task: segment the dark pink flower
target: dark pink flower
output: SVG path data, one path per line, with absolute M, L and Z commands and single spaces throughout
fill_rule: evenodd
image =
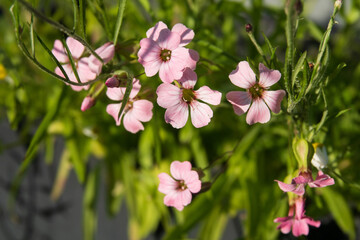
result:
M 171 206 L 176 208 L 177 210 L 182 211 L 184 207 L 190 203 L 192 199 L 192 193 L 198 193 L 201 189 L 201 182 L 199 179 L 199 174 L 195 171 L 191 170 L 192 167 L 190 162 L 187 161 L 183 162 L 175 161 L 171 163 L 170 170 L 172 177 L 165 173 L 161 173 L 158 175 L 160 182 L 158 190 L 166 195 L 164 198 L 164 204 L 167 206 Z
M 259 73 L 260 71 L 259 81 L 256 80 L 256 75 L 250 67 L 248 61 L 243 61 L 238 64 L 236 69 L 230 73 L 229 77 L 232 83 L 237 86 L 247 90 L 245 91 L 232 91 L 226 94 L 226 98 L 233 106 L 234 111 L 237 115 L 241 115 L 248 111 L 246 121 L 250 125 L 258 122 L 265 123 L 270 120 L 270 113 L 269 109 L 275 113 L 280 113 L 280 105 L 283 98 L 286 94 L 284 90 L 268 91 L 269 87 L 278 82 L 281 76 L 279 71 L 266 68 L 263 64 L 259 63 Z
M 83 83 L 92 80 L 96 78 L 96 74 L 91 71 L 88 65 L 89 59 L 88 57 L 82 57 L 85 47 L 78 41 L 71 37 L 66 38 L 66 43 L 70 51 L 72 57 L 75 63 L 76 68 L 79 78 Z M 70 80 L 73 82 L 77 82 L 74 71 L 73 70 L 65 48 L 60 40 L 55 40 L 54 45 L 52 52 L 59 62 L 63 63 L 62 67 L 63 67 Z M 83 86 L 79 86 L 71 85 L 72 89 L 76 91 L 79 91 L 83 89 L 87 90 L 89 87 L 89 85 Z M 59 67 L 56 67 L 55 72 L 58 75 L 64 77 L 64 75 L 61 71 Z
M 302 198 L 297 198 L 295 201 L 295 205 L 291 205 L 289 209 L 289 213 L 287 217 L 283 217 L 277 218 L 273 221 L 280 224 L 277 228 L 278 230 L 279 228 L 281 232 L 285 234 L 289 233 L 292 228 L 292 234 L 296 237 L 300 236 L 301 235 L 308 235 L 309 231 L 309 225 L 316 227 L 319 227 L 321 223 L 320 221 L 316 221 L 309 217 L 305 216 L 305 209 L 304 211 L 305 200 Z M 294 210 L 295 212 L 295 217 L 294 214 Z
M 123 117 L 124 128 L 128 131 L 132 133 L 136 133 L 141 130 L 144 130 L 144 127 L 141 122 L 147 122 L 151 120 L 153 114 L 152 111 L 153 105 L 150 101 L 143 99 L 137 99 L 136 97 L 141 87 L 139 80 L 135 79 L 133 81 L 133 87 L 129 97 L 129 100 L 125 103 L 121 102 L 114 104 L 109 104 L 106 109 L 107 113 L 112 116 L 115 120 L 117 126 L 119 126 Z M 108 88 L 106 93 L 109 98 L 116 101 L 121 101 L 123 100 L 126 88 L 124 87 L 120 87 L 118 88 Z M 123 111 L 119 117 L 119 114 L 122 104 L 126 104 L 126 105 Z
M 308 184 L 311 188 L 318 187 L 324 187 L 335 184 L 334 179 L 320 171 L 318 171 L 317 176 L 315 180 L 313 180 L 311 173 L 312 172 L 300 172 L 298 177 L 293 178 L 291 184 L 287 184 L 277 180 L 274 181 L 278 182 L 278 184 L 281 190 L 285 192 L 292 192 L 296 194 L 302 196 L 305 192 L 305 185 Z
M 193 89 L 197 81 L 197 76 L 195 72 L 189 68 L 186 68 L 181 79 L 179 81 L 180 87 L 169 83 L 163 83 L 158 87 L 156 92 L 158 96 L 157 102 L 161 107 L 166 108 L 165 117 L 165 121 L 170 124 L 175 128 L 181 128 L 186 124 L 188 117 L 190 107 L 190 112 L 192 124 L 197 128 L 199 128 L 208 125 L 213 115 L 213 111 L 208 105 L 202 102 L 214 105 L 220 104 L 221 98 L 221 93 L 217 91 L 212 90 L 208 87 L 204 86 L 195 91 Z
M 154 27 L 149 29 L 146 34 L 147 38 L 142 39 L 140 42 L 140 49 L 138 53 L 138 61 L 144 66 L 146 75 L 149 77 L 153 76 L 158 72 L 161 80 L 166 83 L 170 83 L 181 78 L 183 73 L 183 69 L 187 67 L 194 69 L 199 58 L 197 52 L 183 47 L 191 41 L 194 36 L 194 32 L 181 24 L 176 24 L 171 31 L 167 27 L 163 22 L 159 22 Z

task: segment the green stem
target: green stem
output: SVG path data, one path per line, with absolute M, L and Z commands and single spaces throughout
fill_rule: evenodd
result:
M 265 62 L 267 67 L 271 67 L 262 49 L 258 43 L 257 42 L 251 30 L 250 32 L 249 30 L 248 35 L 251 41 L 254 45 L 260 55 L 261 55 Z

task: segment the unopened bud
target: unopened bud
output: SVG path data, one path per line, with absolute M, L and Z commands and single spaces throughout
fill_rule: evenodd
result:
M 247 33 L 250 33 L 251 32 L 253 28 L 251 24 L 246 24 L 245 27 Z
M 342 4 L 342 0 L 336 0 L 334 4 L 334 8 L 336 8 L 340 9 Z
M 301 0 L 297 0 L 295 3 L 295 8 L 297 15 L 300 15 L 302 13 L 303 9 L 303 5 Z
M 116 76 L 114 76 L 109 78 L 108 78 L 105 83 L 105 85 L 109 88 L 115 88 L 120 86 L 120 83 Z
M 90 108 L 95 105 L 96 100 L 93 98 L 89 96 L 86 96 L 83 101 L 81 105 L 81 111 L 84 111 Z

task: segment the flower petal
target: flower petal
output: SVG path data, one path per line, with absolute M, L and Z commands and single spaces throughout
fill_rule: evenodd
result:
M 117 103 L 119 104 L 111 104 L 107 105 L 106 112 L 113 117 L 116 122 L 116 125 L 119 126 L 121 122 L 121 120 L 120 122 L 122 116 L 118 117 L 121 106 L 121 103 Z M 123 113 L 122 114 L 123 116 Z
M 265 123 L 269 121 L 270 119 L 270 111 L 268 107 L 267 107 L 265 103 L 262 99 L 258 98 L 259 99 L 254 100 L 247 114 L 246 121 L 249 125 L 251 125 L 258 122 L 263 123 Z
M 319 171 L 317 175 L 316 180 L 313 181 L 308 183 L 309 186 L 312 187 L 324 187 L 335 184 L 334 179 L 329 176 L 329 175 L 322 173 L 322 171 Z
M 84 51 L 85 49 L 85 48 L 80 42 L 75 39 L 71 37 L 68 37 L 66 40 L 66 44 L 67 44 L 71 54 L 74 59 L 79 59 Z
M 107 88 L 106 93 L 107 96 L 112 100 L 117 101 L 121 101 L 123 98 L 125 93 L 125 89 L 127 88 Z
M 277 70 L 275 70 L 269 69 L 261 63 L 259 65 L 259 84 L 263 87 L 269 87 L 271 86 L 280 80 L 281 76 L 281 73 Z
M 134 110 L 133 108 L 124 114 L 123 122 L 124 128 L 128 131 L 132 133 L 136 133 L 141 130 L 144 130 L 144 126 L 142 124 L 137 118 L 136 112 L 134 115 Z
M 256 82 L 256 78 L 255 74 L 247 61 L 240 61 L 235 70 L 230 73 L 229 77 L 232 83 L 237 86 L 242 88 L 247 89 L 251 88 Z
M 181 192 L 179 191 L 175 191 L 168 194 L 164 197 L 164 204 L 167 206 L 171 206 L 176 208 L 177 210 L 182 211 L 184 207 L 184 205 L 182 205 L 182 199 Z
M 195 91 L 195 94 L 196 98 L 210 104 L 215 105 L 219 105 L 221 101 L 221 98 L 222 94 L 218 91 L 210 89 L 208 86 L 203 86 L 201 87 Z
M 262 97 L 265 102 L 270 109 L 275 113 L 279 113 L 281 109 L 281 102 L 286 93 L 284 90 L 277 90 L 275 91 L 264 91 Z
M 181 191 L 179 195 L 180 195 L 181 204 L 184 206 L 187 206 L 189 203 L 190 205 L 190 203 L 192 199 L 192 195 L 189 189 L 184 189 L 186 190 Z
M 167 62 L 162 62 L 159 71 L 159 76 L 162 81 L 166 83 L 172 83 L 173 81 L 181 78 L 183 74 L 182 69 L 184 69 L 178 66 L 180 65 L 176 65 L 172 57 L 172 59 Z
M 158 43 L 158 44 L 162 49 L 173 50 L 179 47 L 180 41 L 180 36 L 178 33 L 172 32 L 168 29 L 162 29 L 159 34 L 159 36 L 156 42 Z
M 183 70 L 183 74 L 182 76 L 179 80 L 179 82 L 182 86 L 183 87 L 187 89 L 193 89 L 197 81 L 197 76 L 195 72 L 191 69 L 190 68 L 186 68 Z
M 235 114 L 240 115 L 244 114 L 249 108 L 252 100 L 251 96 L 248 92 L 242 91 L 230 91 L 232 92 L 228 92 L 226 95 L 227 100 L 233 105 L 233 107 Z
M 190 192 L 195 193 L 199 192 L 201 189 L 201 181 L 199 180 L 199 176 L 197 172 L 195 171 L 190 171 L 185 175 L 184 176 L 184 181 L 187 187 L 190 191 Z
M 195 100 L 191 102 L 190 106 L 191 120 L 193 125 L 197 128 L 203 127 L 209 124 L 210 121 L 213 116 L 213 112 L 212 110 L 207 104 L 201 103 Z
M 188 106 L 189 105 L 182 101 L 177 104 L 168 108 L 165 113 L 165 120 L 168 124 L 169 122 L 173 127 L 178 129 L 184 127 L 187 121 L 189 113 Z
M 291 192 L 295 190 L 296 188 L 296 184 L 287 184 L 282 182 L 278 180 L 274 180 L 278 183 L 279 188 L 284 192 Z
M 302 220 L 297 220 L 295 219 L 293 224 L 292 231 L 292 232 L 295 237 L 299 237 L 301 235 L 308 235 L 309 231 L 309 228 L 305 220 L 301 219 Z
M 167 83 L 163 83 L 157 88 L 156 92 L 158 96 L 157 101 L 158 105 L 164 108 L 168 108 L 172 106 L 174 106 L 182 102 L 182 91 L 177 86 Z
M 158 188 L 159 191 L 165 194 L 168 194 L 174 191 L 178 188 L 179 185 L 177 181 L 176 181 L 172 178 L 166 173 L 160 173 L 158 176 L 158 177 L 160 181 Z
M 155 26 L 149 29 L 146 33 L 147 38 L 149 38 L 155 41 L 157 40 L 161 31 L 161 30 L 166 29 L 168 29 L 167 25 L 161 21 L 159 21 Z
M 173 161 L 170 166 L 170 171 L 172 176 L 177 180 L 186 180 L 184 179 L 191 170 L 192 166 L 190 162 L 188 161 L 181 162 L 179 161 Z
M 199 60 L 199 56 L 198 52 L 192 49 L 188 49 L 188 59 L 186 61 L 186 66 L 184 67 L 188 67 L 194 70 L 196 67 L 197 61 Z
M 69 62 L 69 59 L 66 53 L 63 45 L 61 41 L 59 40 L 55 40 L 53 50 L 52 48 L 52 52 L 57 60 L 62 63 L 66 63 Z
M 191 42 L 191 41 L 194 37 L 194 35 L 195 35 L 193 30 L 188 28 L 184 25 L 180 23 L 174 25 L 171 31 L 174 32 L 178 33 L 180 36 L 181 37 L 180 46 L 184 46 Z
M 146 62 L 151 62 L 157 60 L 161 60 L 160 58 L 161 48 L 158 44 L 158 43 L 150 39 L 146 38 L 145 38 L 140 41 L 140 49 L 137 54 L 139 58 Z
M 134 117 L 135 118 L 140 121 L 142 122 L 146 122 L 150 121 L 153 115 L 152 111 L 153 107 L 152 101 L 151 103 L 150 101 L 143 99 L 141 99 L 133 102 L 132 113 Z

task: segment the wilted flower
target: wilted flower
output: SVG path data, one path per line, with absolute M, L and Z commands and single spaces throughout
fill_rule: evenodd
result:
M 209 123 L 213 115 L 213 111 L 208 105 L 202 102 L 214 105 L 220 104 L 221 98 L 221 93 L 217 91 L 213 90 L 206 86 L 204 86 L 195 91 L 193 89 L 197 81 L 197 76 L 195 72 L 189 68 L 186 68 L 182 77 L 179 81 L 180 87 L 169 83 L 163 83 L 158 87 L 156 92 L 158 96 L 157 102 L 161 107 L 166 108 L 165 117 L 165 121 L 170 124 L 175 128 L 181 128 L 186 124 L 188 117 L 190 107 L 191 120 L 193 125 L 198 128 L 205 126 Z
M 172 177 L 165 173 L 161 173 L 158 175 L 160 182 L 158 190 L 166 195 L 164 198 L 164 204 L 167 206 L 171 206 L 176 208 L 177 210 L 182 211 L 184 207 L 190 203 L 192 199 L 192 193 L 198 193 L 201 188 L 201 182 L 199 179 L 199 174 L 195 171 L 191 170 L 192 167 L 190 162 L 187 161 L 183 162 L 175 161 L 171 163 L 170 170 Z
M 308 235 L 309 231 L 309 225 L 316 227 L 320 227 L 321 222 L 320 221 L 316 221 L 311 218 L 307 216 L 305 216 L 305 209 L 304 211 L 305 200 L 302 198 L 298 198 L 295 200 L 295 204 L 290 206 L 289 208 L 289 212 L 287 217 L 283 217 L 277 218 L 273 221 L 281 224 L 276 228 L 281 230 L 281 232 L 285 234 L 289 233 L 292 228 L 292 234 L 296 237 L 297 237 L 301 235 Z M 294 213 L 295 211 L 295 215 L 294 217 Z
M 280 113 L 280 105 L 282 100 L 285 95 L 285 91 L 283 90 L 269 91 L 268 88 L 280 80 L 281 75 L 279 71 L 266 68 L 263 64 L 259 63 L 259 73 L 260 71 L 259 81 L 256 81 L 256 75 L 250 67 L 248 61 L 241 61 L 235 70 L 230 73 L 229 77 L 232 83 L 237 86 L 245 89 L 248 91 L 232 91 L 226 94 L 227 100 L 231 103 L 236 114 L 241 115 L 248 111 L 246 119 L 246 122 L 251 125 L 257 122 L 264 123 L 268 122 L 270 119 L 270 113 L 269 108 L 275 113 Z

